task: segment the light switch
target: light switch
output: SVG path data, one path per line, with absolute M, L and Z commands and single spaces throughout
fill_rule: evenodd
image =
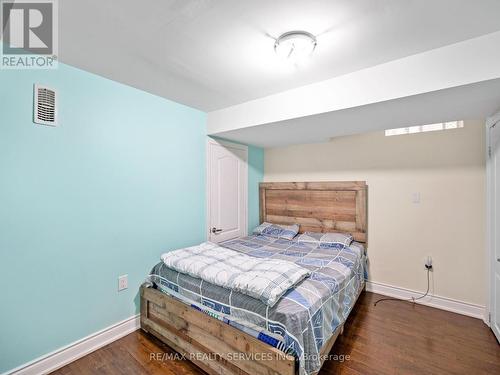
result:
M 420 193 L 421 192 L 414 192 L 412 195 L 412 203 L 417 204 L 419 204 L 421 200 Z

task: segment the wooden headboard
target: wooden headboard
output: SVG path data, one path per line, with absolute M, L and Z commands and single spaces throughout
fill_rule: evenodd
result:
M 367 239 L 367 186 L 365 181 L 343 181 L 341 182 L 278 182 L 260 183 L 260 223 L 265 221 L 277 224 L 300 224 L 300 232 L 310 231 L 319 232 L 344 232 L 351 233 L 356 241 L 366 243 Z

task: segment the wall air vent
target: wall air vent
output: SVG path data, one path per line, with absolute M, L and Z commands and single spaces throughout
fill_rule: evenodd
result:
M 57 110 L 56 106 L 57 102 L 56 91 L 52 89 L 40 85 L 34 84 L 34 123 L 40 124 L 42 125 L 57 126 Z

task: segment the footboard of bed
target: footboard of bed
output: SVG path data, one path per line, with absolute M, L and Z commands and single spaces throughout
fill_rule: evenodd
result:
M 219 320 L 190 307 L 158 290 L 141 286 L 140 292 L 141 300 L 141 328 L 160 339 L 209 374 L 238 375 L 296 375 L 295 358 Z

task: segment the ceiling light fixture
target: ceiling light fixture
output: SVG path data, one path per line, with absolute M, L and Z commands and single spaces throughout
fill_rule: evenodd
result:
M 291 31 L 283 34 L 276 39 L 274 46 L 276 54 L 282 58 L 293 63 L 297 63 L 302 61 L 310 56 L 314 50 L 317 44 L 316 37 L 310 33 L 305 31 Z

